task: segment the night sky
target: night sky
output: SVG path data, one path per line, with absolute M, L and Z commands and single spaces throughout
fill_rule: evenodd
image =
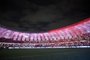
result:
M 83 19 L 90 17 L 90 5 L 89 1 L 85 0 L 0 0 L 0 26 L 14 30 L 28 32 L 45 32 L 50 30 L 59 28 L 75 23 L 81 21 Z

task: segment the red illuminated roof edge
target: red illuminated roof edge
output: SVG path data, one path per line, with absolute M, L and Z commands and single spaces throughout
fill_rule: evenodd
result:
M 90 18 L 87 18 L 82 21 L 69 25 L 61 28 L 56 28 L 58 29 L 47 31 L 50 32 L 57 32 L 58 30 L 62 30 L 68 28 L 81 24 L 84 24 L 82 23 L 90 21 Z

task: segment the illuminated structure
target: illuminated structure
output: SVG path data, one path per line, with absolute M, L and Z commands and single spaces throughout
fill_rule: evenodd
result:
M 72 47 L 70 48 L 86 47 L 90 47 L 90 18 L 88 18 L 78 23 L 68 26 L 67 26 L 63 28 L 58 29 L 49 31 L 44 33 L 26 33 L 22 32 L 14 31 L 4 28 L 1 27 L 0 30 L 0 39 L 1 45 L 5 44 L 10 48 L 14 48 L 12 47 L 16 48 L 14 47 L 21 48 L 67 48 Z

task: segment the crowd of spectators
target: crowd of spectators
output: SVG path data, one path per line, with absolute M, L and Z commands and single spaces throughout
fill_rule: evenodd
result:
M 72 41 L 74 42 L 70 41 L 72 42 L 65 42 L 51 43 L 4 43 L 6 42 L 0 43 L 0 49 L 4 49 L 13 48 L 35 48 L 42 47 L 40 48 L 44 47 L 42 48 L 53 47 L 51 48 L 60 47 L 70 47 L 75 46 L 73 47 L 82 46 L 90 46 L 90 41 L 80 41 L 82 42 L 78 41 Z

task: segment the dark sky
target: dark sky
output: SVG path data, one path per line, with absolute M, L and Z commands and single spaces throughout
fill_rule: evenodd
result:
M 0 0 L 0 25 L 7 28 L 20 31 L 31 32 L 41 32 L 48 31 L 54 29 L 63 27 L 80 21 L 83 19 L 90 17 L 90 11 L 89 7 L 90 9 L 89 1 L 85 0 L 2 0 L 2 1 Z

